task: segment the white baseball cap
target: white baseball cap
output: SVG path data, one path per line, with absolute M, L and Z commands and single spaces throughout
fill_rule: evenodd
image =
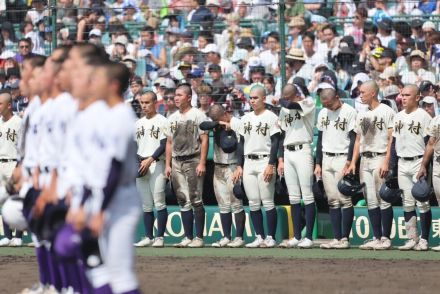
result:
M 436 102 L 436 98 L 432 96 L 427 96 L 423 98 L 422 101 L 424 103 L 432 104 Z
M 100 37 L 102 37 L 102 33 L 101 30 L 97 29 L 92 29 L 89 33 L 89 37 L 95 36 Z
M 201 52 L 206 53 L 211 53 L 211 52 L 219 54 L 220 52 L 218 46 L 215 44 L 211 44 L 213 43 L 206 45 L 206 47 L 201 50 Z

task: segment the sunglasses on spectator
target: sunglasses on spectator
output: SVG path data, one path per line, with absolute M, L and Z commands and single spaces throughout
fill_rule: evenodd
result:
M 18 47 L 21 49 L 29 49 L 30 46 L 28 45 L 22 45 Z

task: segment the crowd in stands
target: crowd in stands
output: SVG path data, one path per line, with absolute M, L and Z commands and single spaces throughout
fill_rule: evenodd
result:
M 440 1 L 430 0 L 359 1 L 349 0 L 320 0 L 286 1 L 285 14 L 280 16 L 277 1 L 258 0 L 59 0 L 54 6 L 45 0 L 7 1 L 1 12 L 0 67 L 0 88 L 9 88 L 13 94 L 14 110 L 19 113 L 26 107 L 27 98 L 21 96 L 18 88 L 21 64 L 25 56 L 36 54 L 48 55 L 54 45 L 88 42 L 103 45 L 111 58 L 125 63 L 131 70 L 131 84 L 125 98 L 138 110 L 137 98 L 145 89 L 151 89 L 159 95 L 159 112 L 165 115 L 174 111 L 173 90 L 179 83 L 189 82 L 194 90 L 192 105 L 207 111 L 212 103 L 221 103 L 238 116 L 249 110 L 248 97 L 249 85 L 262 82 L 267 92 L 267 105 L 276 111 L 281 94 L 282 78 L 281 54 L 284 48 L 286 81 L 301 86 L 305 95 L 309 95 L 319 101 L 316 91 L 323 72 L 330 69 L 334 72 L 340 97 L 360 111 L 366 110 L 359 99 L 359 85 L 370 79 L 376 80 L 380 86 L 380 94 L 383 101 L 398 111 L 401 107 L 399 91 L 406 84 L 416 84 L 421 87 L 422 95 L 431 97 L 423 101 L 423 106 L 432 116 L 438 112 L 440 60 Z M 285 43 L 280 38 L 280 23 L 283 19 L 285 23 Z

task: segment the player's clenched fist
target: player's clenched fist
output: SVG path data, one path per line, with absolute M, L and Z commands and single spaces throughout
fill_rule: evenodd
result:
M 241 166 L 237 166 L 233 174 L 232 180 L 234 184 L 241 179 L 241 178 L 243 174 L 243 170 Z
M 197 176 L 200 177 L 204 175 L 206 171 L 206 167 L 205 164 L 201 163 L 200 162 L 197 166 L 196 171 Z
M 167 166 L 165 169 L 165 176 L 168 178 L 170 178 L 172 169 L 171 170 L 171 166 Z
M 269 164 L 270 165 L 267 165 L 265 169 L 263 174 L 263 178 L 265 182 L 270 182 L 275 171 L 275 167 L 273 165 Z
M 314 173 L 317 178 L 321 178 L 322 176 L 322 170 L 320 165 L 318 164 L 316 164 L 315 167 Z

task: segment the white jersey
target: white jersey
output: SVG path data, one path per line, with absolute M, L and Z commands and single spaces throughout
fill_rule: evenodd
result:
M 284 146 L 290 145 L 294 145 L 312 143 L 313 139 L 313 133 L 315 114 L 315 104 L 312 99 L 308 98 L 298 102 L 301 106 L 301 110 L 281 108 L 279 116 L 279 123 L 280 127 L 285 133 Z
M 253 112 L 248 113 L 242 117 L 240 129 L 239 134 L 244 137 L 244 155 L 248 155 L 252 154 L 259 155 L 269 155 L 271 148 L 271 136 L 275 134 L 280 132 L 278 124 L 278 117 L 272 112 L 268 110 L 264 110 L 263 112 L 257 115 Z
M 323 108 L 318 114 L 317 127 L 319 131 L 322 131 L 322 151 L 332 153 L 348 153 L 350 142 L 349 133 L 355 128 L 356 118 L 356 110 L 352 107 L 345 103 L 343 103 L 341 107 L 335 111 L 328 110 L 327 108 Z
M 440 154 L 440 116 L 435 116 L 431 121 L 429 126 L 426 131 L 426 135 L 430 136 L 430 137 L 435 139 L 434 151 L 434 155 L 439 158 Z
M 432 120 L 430 116 L 425 110 L 418 108 L 418 109 L 408 114 L 405 110 L 400 111 L 395 117 L 394 122 L 394 130 L 393 135 L 396 140 L 395 146 L 397 155 L 400 157 L 411 157 L 423 155 L 425 150 L 425 143 L 424 139 L 427 135 L 427 130 Z
M 51 169 L 55 168 L 56 165 L 55 160 L 57 152 L 57 147 L 55 143 L 53 134 L 54 124 L 54 118 L 56 110 L 54 108 L 54 99 L 49 99 L 43 104 L 42 104 L 39 110 L 40 120 L 39 145 L 37 145 L 38 151 L 38 164 L 42 169 L 47 167 Z
M 388 139 L 388 130 L 393 128 L 395 112 L 387 105 L 381 103 L 374 109 L 358 114 L 355 130 L 358 135 L 360 135 L 360 152 L 371 152 L 384 153 L 387 151 Z
M 172 156 L 187 156 L 201 153 L 200 152 L 201 146 L 200 135 L 207 134 L 207 132 L 200 129 L 200 123 L 207 120 L 205 113 L 195 108 L 191 108 L 190 110 L 183 114 L 179 111 L 174 112 L 168 119 L 165 134 L 167 137 L 171 137 L 173 141 L 172 148 Z
M 18 156 L 18 142 L 21 135 L 21 117 L 14 115 L 7 121 L 3 121 L 0 117 L 0 159 L 15 160 Z
M 30 169 L 37 167 L 39 163 L 39 147 L 41 142 L 42 122 L 44 115 L 44 105 L 47 103 L 41 104 L 41 101 L 40 104 L 29 116 L 29 126 L 25 136 L 25 153 L 23 161 L 23 167 Z
M 19 160 L 23 160 L 25 153 L 26 141 L 26 137 L 28 133 L 29 129 L 29 123 L 30 117 L 41 104 L 40 98 L 36 95 L 29 103 L 27 107 L 24 111 L 23 117 L 21 123 L 22 123 L 21 128 L 22 136 L 19 137 L 18 147 L 19 149 Z
M 135 139 L 138 146 L 137 154 L 142 157 L 151 157 L 160 145 L 160 140 L 166 139 L 165 132 L 167 121 L 165 117 L 160 114 L 156 114 L 155 116 L 149 119 L 145 116 L 136 121 L 135 128 L 136 133 L 135 135 Z M 163 158 L 163 155 L 160 157 Z

